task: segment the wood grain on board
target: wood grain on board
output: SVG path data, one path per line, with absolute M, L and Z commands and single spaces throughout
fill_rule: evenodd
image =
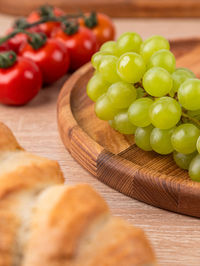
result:
M 71 1 L 61 0 L 50 0 L 46 1 L 40 0 L 29 1 L 25 0 L 0 0 L 0 12 L 3 12 L 15 15 L 27 15 L 31 11 L 39 6 L 47 3 L 53 5 L 63 8 L 67 12 L 75 12 L 79 10 L 86 11 L 96 10 L 99 12 L 103 12 L 113 17 L 200 17 L 200 0 L 108 0 L 75 0 Z
M 187 172 L 177 167 L 173 160 L 172 156 L 162 156 L 152 152 L 144 152 L 135 145 L 133 136 L 126 136 L 119 133 L 109 127 L 108 123 L 97 118 L 94 112 L 94 103 L 87 97 L 86 90 L 86 85 L 93 73 L 93 66 L 89 63 L 73 74 L 63 87 L 58 100 L 58 121 L 61 137 L 66 147 L 72 155 L 78 162 L 98 179 L 109 186 L 126 195 L 157 207 L 193 216 L 200 217 L 200 210 L 199 206 L 200 198 L 200 183 L 194 182 L 189 178 Z M 200 40 L 194 40 L 177 41 L 171 43 L 172 49 L 177 59 L 177 66 L 183 66 L 190 67 L 199 77 L 200 73 L 200 60 L 198 59 L 200 50 Z M 186 49 L 190 53 L 185 53 Z

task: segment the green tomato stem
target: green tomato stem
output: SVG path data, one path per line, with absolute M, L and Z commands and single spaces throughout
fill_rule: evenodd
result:
M 23 29 L 16 29 L 11 33 L 4 37 L 0 39 L 0 45 L 5 42 L 9 40 L 11 38 L 20 33 L 26 34 L 29 38 L 29 42 L 31 46 L 35 49 L 38 49 L 46 43 L 46 35 L 41 33 L 34 33 L 27 31 Z
M 4 52 L 0 53 L 0 68 L 8 68 L 12 66 L 16 62 L 17 58 L 16 53 L 13 51 L 7 51 L 9 52 Z
M 0 39 L 0 45 L 7 41 L 11 38 L 15 36 L 17 34 L 21 32 L 19 31 L 21 30 L 17 29 L 7 35 L 1 38 Z
M 90 12 L 92 13 L 88 16 L 84 16 L 83 15 L 85 24 L 88 28 L 92 28 L 95 27 L 98 23 L 97 15 L 96 12 Z

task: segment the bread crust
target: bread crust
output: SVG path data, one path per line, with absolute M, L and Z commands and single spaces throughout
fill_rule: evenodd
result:
M 30 241 L 26 251 L 23 266 L 94 266 L 125 266 L 144 265 L 150 263 L 155 264 L 155 257 L 151 247 L 142 230 L 131 226 L 127 223 L 120 219 L 112 217 L 104 200 L 88 185 L 80 185 L 69 188 L 60 186 L 47 189 L 39 198 L 32 221 Z
M 95 220 L 101 217 L 109 214 L 108 206 L 102 198 L 88 185 L 78 185 L 74 187 L 54 187 L 46 190 L 43 195 L 39 198 L 32 221 L 30 241 L 26 251 L 26 254 L 23 266 L 30 266 L 35 265 L 39 266 L 68 265 L 76 255 L 79 244 L 85 233 Z M 56 201 L 54 196 L 56 193 Z
M 2 208 L 0 208 L 0 266 L 9 266 L 14 265 L 13 258 L 12 253 L 13 255 L 14 249 L 14 244 L 16 240 L 16 235 L 17 229 L 19 225 L 19 221 L 17 217 L 13 214 L 7 210 L 2 210 Z
M 4 124 L 0 123 L 0 203 L 0 266 L 9 266 L 18 265 L 22 255 L 24 242 L 25 242 L 21 237 L 20 230 L 23 230 L 23 225 L 26 218 L 25 216 L 30 216 L 32 209 L 32 203 L 43 189 L 56 184 L 63 184 L 64 180 L 61 170 L 57 162 L 37 156 L 31 154 L 23 150 L 18 143 L 12 133 Z
M 152 249 L 149 242 L 146 237 L 144 233 L 141 229 L 134 227 L 130 225 L 126 222 L 119 218 L 111 217 L 104 225 L 101 229 L 96 232 L 93 237 L 90 244 L 85 243 L 85 245 L 79 256 L 76 261 L 76 266 L 80 265 L 85 266 L 123 266 L 144 265 L 148 265 L 150 264 L 155 265 L 155 257 Z M 91 252 L 94 255 L 90 256 Z
M 143 231 L 130 225 L 121 219 L 112 216 L 106 203 L 103 198 L 88 185 L 84 184 L 68 187 L 63 185 L 64 179 L 60 168 L 57 162 L 36 156 L 25 151 L 19 145 L 11 131 L 4 125 L 0 122 L 0 242 L 0 266 L 139 266 L 156 265 L 154 253 Z
M 18 143 L 15 137 L 10 129 L 4 124 L 0 122 L 0 152 L 4 151 L 9 150 L 9 151 L 19 149 L 23 149 Z
M 35 189 L 33 188 L 36 186 L 40 186 L 43 184 L 49 186 L 55 184 L 59 184 L 64 182 L 63 175 L 58 163 L 54 161 L 34 155 L 24 151 L 15 152 L 15 156 L 11 151 L 8 156 L 9 159 L 5 160 L 2 164 L 0 159 L 0 167 L 5 165 L 7 166 L 0 169 L 5 170 L 0 172 L 0 199 L 7 196 L 12 193 L 16 193 L 19 191 L 31 188 Z

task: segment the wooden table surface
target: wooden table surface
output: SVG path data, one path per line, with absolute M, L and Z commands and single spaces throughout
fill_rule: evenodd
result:
M 56 101 L 61 86 L 68 77 L 65 77 L 50 88 L 43 89 L 35 99 L 28 105 L 20 108 L 0 106 L 0 120 L 7 124 L 13 131 L 21 144 L 26 149 L 41 156 L 45 156 L 58 161 L 61 166 L 68 184 L 76 184 L 82 182 L 91 184 L 107 201 L 114 214 L 124 218 L 132 224 L 139 226 L 145 230 L 157 254 L 159 265 L 171 265 L 183 266 L 200 265 L 200 254 L 199 250 L 200 244 L 200 220 L 155 208 L 127 197 L 113 190 L 96 180 L 75 161 L 65 149 L 61 141 L 57 130 L 56 111 Z M 199 30 L 200 26 L 200 19 L 123 19 L 115 20 L 118 35 L 125 31 L 137 31 L 145 38 L 153 34 L 161 34 L 169 38 L 190 37 L 200 34 Z M 0 14 L 0 30 L 2 34 L 9 26 L 14 18 Z

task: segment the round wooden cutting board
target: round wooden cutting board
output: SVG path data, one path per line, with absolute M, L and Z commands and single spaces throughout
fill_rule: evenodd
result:
M 134 143 L 134 136 L 131 135 L 127 136 L 119 133 L 110 128 L 107 122 L 99 120 L 95 115 L 94 110 L 94 105 L 91 100 L 87 97 L 86 90 L 86 84 L 93 73 L 93 69 L 90 63 L 89 63 L 73 74 L 65 84 L 59 96 L 58 103 L 58 124 L 61 137 L 64 144 L 74 158 L 85 168 L 97 178 L 104 183 L 122 193 L 131 197 L 155 206 L 172 211 L 193 216 L 200 217 L 200 183 L 194 182 L 189 179 L 187 172 L 178 168 L 173 161 L 172 156 L 161 156 L 153 152 L 145 152 L 138 148 Z M 177 67 L 187 67 L 194 71 L 197 76 L 200 77 L 200 40 L 194 39 L 193 40 L 171 41 L 171 47 L 177 59 Z

